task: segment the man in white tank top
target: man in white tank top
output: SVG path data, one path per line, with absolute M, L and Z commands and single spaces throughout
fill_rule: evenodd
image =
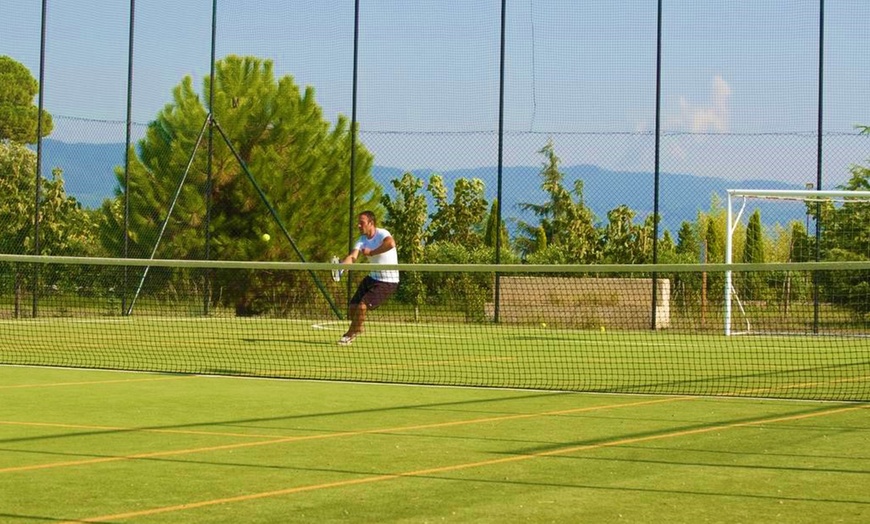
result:
M 375 309 L 385 302 L 398 288 L 399 274 L 397 270 L 373 271 L 364 278 L 350 302 L 350 315 L 351 323 L 347 331 L 337 342 L 341 345 L 350 345 L 357 336 L 362 333 L 367 311 Z M 352 265 L 361 255 L 366 257 L 371 264 L 397 264 L 398 260 L 395 242 L 388 230 L 376 226 L 376 216 L 370 211 L 364 211 L 358 215 L 358 225 L 361 235 L 352 250 L 340 263 Z

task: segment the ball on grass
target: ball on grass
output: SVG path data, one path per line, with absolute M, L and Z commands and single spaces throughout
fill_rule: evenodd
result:
M 264 233 L 261 237 L 264 242 L 266 242 L 270 241 L 271 237 L 268 233 Z
M 541 325 L 542 328 L 546 328 L 547 326 L 548 325 L 544 322 L 542 322 Z
M 600 328 L 600 330 L 602 333 L 606 332 L 606 330 L 605 326 L 602 325 Z

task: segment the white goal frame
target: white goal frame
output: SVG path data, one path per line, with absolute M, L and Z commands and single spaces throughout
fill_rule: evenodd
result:
M 812 189 L 798 190 L 727 189 L 727 212 L 725 256 L 725 264 L 733 264 L 733 234 L 742 216 L 748 198 L 755 198 L 769 200 L 797 200 L 807 202 L 831 201 L 836 202 L 861 201 L 870 203 L 870 191 L 830 190 L 816 190 Z M 732 335 L 732 301 L 736 301 L 742 311 L 742 306 L 732 286 L 732 272 L 729 268 L 725 270 L 724 308 L 724 334 L 728 336 Z M 735 217 L 733 207 L 734 200 L 742 198 L 741 206 Z M 748 332 L 751 327 L 747 318 L 746 332 Z

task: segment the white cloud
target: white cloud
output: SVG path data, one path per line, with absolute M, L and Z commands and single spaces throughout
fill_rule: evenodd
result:
M 730 128 L 730 101 L 732 90 L 730 84 L 718 75 L 713 78 L 709 103 L 704 104 L 692 102 L 684 96 L 679 96 L 679 110 L 677 116 L 668 119 L 669 127 L 684 130 L 690 130 L 697 133 L 714 132 L 728 132 Z

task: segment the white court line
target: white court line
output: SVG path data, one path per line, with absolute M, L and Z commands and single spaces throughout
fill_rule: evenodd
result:
M 328 322 L 316 323 L 311 325 L 312 329 L 323 330 L 342 330 L 342 326 L 346 325 L 349 322 L 345 321 L 326 321 Z
M 386 324 L 380 324 L 373 330 L 380 334 L 412 336 L 427 338 L 447 339 L 454 340 L 468 340 L 477 339 L 478 337 L 463 335 L 454 335 L 434 333 L 426 329 L 421 329 L 422 324 L 406 323 L 390 323 Z M 343 331 L 348 323 L 345 321 L 327 321 L 329 322 L 316 323 L 311 325 L 312 328 L 318 330 Z M 383 326 L 406 327 L 411 329 L 391 329 Z
M 170 323 L 177 322 L 205 322 L 228 321 L 243 323 L 272 322 L 280 322 L 302 324 L 307 324 L 311 320 L 295 319 L 266 318 L 214 317 L 174 317 L 140 316 L 134 317 L 124 316 L 126 317 L 102 318 L 47 317 L 20 319 L 0 319 L 0 325 L 5 324 L 19 325 L 59 323 L 84 324 L 110 324 L 117 323 L 154 322 Z
M 88 319 L 82 318 L 56 317 L 49 318 L 23 319 L 0 319 L 0 324 L 7 324 L 20 326 L 64 323 L 71 324 L 102 324 L 133 323 L 133 319 L 125 318 L 110 319 L 112 318 L 98 319 L 92 318 Z

